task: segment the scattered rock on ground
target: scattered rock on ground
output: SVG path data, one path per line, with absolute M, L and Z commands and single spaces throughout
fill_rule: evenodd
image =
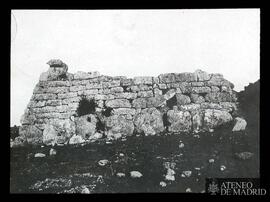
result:
M 143 176 L 139 171 L 131 171 L 130 174 L 131 177 L 134 178 L 139 178 Z
M 161 187 L 166 187 L 167 184 L 165 183 L 167 182 L 161 181 L 160 184 Z
M 242 131 L 245 130 L 245 129 L 247 125 L 247 123 L 243 118 L 237 117 L 235 119 L 236 122 L 232 130 L 234 132 L 238 131 Z
M 122 178 L 120 177 L 125 177 L 125 173 L 118 173 L 116 174 L 118 178 L 119 177 Z
M 36 153 L 34 156 L 34 157 L 39 158 L 45 157 L 46 155 L 42 153 Z
M 97 163 L 101 166 L 104 166 L 108 164 L 109 162 L 109 160 L 105 159 L 103 160 L 101 160 Z
M 223 171 L 226 169 L 226 166 L 222 165 L 221 164 L 220 170 Z
M 183 171 L 183 172 L 182 175 L 183 173 L 186 177 L 190 177 L 192 173 L 192 171 Z
M 187 192 L 192 192 L 191 188 L 187 188 L 186 191 Z
M 236 157 L 237 157 L 242 160 L 246 160 L 252 158 L 254 154 L 250 152 L 242 152 L 240 153 L 235 153 Z
M 53 156 L 51 155 L 56 155 L 56 153 L 57 153 L 55 149 L 51 148 L 49 152 L 49 155 Z
M 84 194 L 90 194 L 90 190 L 85 186 L 83 186 L 82 189 L 81 193 Z

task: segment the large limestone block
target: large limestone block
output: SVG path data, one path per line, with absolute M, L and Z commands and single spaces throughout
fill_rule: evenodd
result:
M 126 99 L 116 99 L 112 100 L 108 100 L 105 102 L 105 106 L 107 107 L 116 108 L 129 108 L 131 107 L 131 103 Z
M 51 119 L 45 126 L 45 127 L 43 131 L 43 143 L 47 145 L 62 144 L 64 144 L 68 142 L 71 137 L 75 134 L 75 124 L 73 120 L 69 119 Z
M 230 113 L 226 111 L 213 109 L 207 109 L 205 110 L 204 119 L 204 125 L 206 129 L 210 130 L 227 123 L 233 120 L 233 119 Z
M 79 71 L 75 73 L 74 76 L 74 80 L 85 80 L 95 78 L 100 76 L 100 73 L 96 71 L 92 72 L 85 72 Z
M 23 136 L 23 140 L 24 138 L 28 144 L 34 144 L 32 145 L 42 144 L 42 130 L 41 130 L 37 127 L 34 125 L 22 125 L 19 129 L 19 133 L 22 138 Z
M 198 111 L 194 114 L 193 113 L 192 120 L 192 129 L 195 133 L 199 132 L 202 128 L 203 124 L 203 117 L 202 112 Z
M 191 94 L 190 96 L 192 104 L 193 103 L 200 103 L 198 104 L 205 102 L 205 101 L 204 97 L 197 94 Z
M 175 74 L 175 81 L 178 82 L 193 82 L 197 81 L 197 78 L 195 74 L 193 73 L 177 73 L 179 74 Z
M 205 100 L 208 102 L 232 102 L 236 101 L 236 95 L 231 93 L 225 92 L 212 92 L 207 94 L 206 93 Z
M 236 122 L 232 130 L 234 132 L 238 131 L 242 131 L 245 130 L 245 129 L 247 125 L 246 119 L 245 121 L 243 118 L 237 117 L 236 116 L 235 121 Z
M 147 99 L 147 108 L 158 107 L 162 106 L 166 104 L 166 100 L 163 95 L 158 96 L 152 97 Z
M 206 81 L 210 80 L 211 76 L 211 75 L 206 72 L 199 69 L 197 70 L 196 70 L 194 74 L 196 75 L 197 81 Z
M 84 139 L 88 139 L 95 134 L 96 130 L 97 119 L 95 115 L 91 114 L 87 114 L 89 115 L 86 115 L 78 117 L 75 118 L 76 130 L 76 134 L 80 136 Z
M 160 83 L 174 83 L 176 81 L 175 78 L 175 74 L 173 73 L 164 73 L 166 74 L 161 74 L 158 76 Z
M 168 123 L 169 121 L 170 125 L 168 128 L 168 131 L 172 132 L 176 132 L 189 131 L 192 129 L 192 125 L 191 114 L 187 111 L 181 111 L 177 110 L 177 106 L 176 108 L 175 106 L 173 110 L 169 110 L 167 113 Z
M 153 81 L 153 77 L 147 76 L 143 76 L 139 77 L 134 77 L 133 81 L 135 85 L 141 84 L 145 84 L 152 85 Z
M 132 102 L 132 107 L 139 109 L 140 108 L 146 108 L 147 106 L 147 99 L 145 98 L 137 98 L 136 100 L 135 98 Z
M 189 96 L 182 94 L 176 94 L 177 105 L 179 106 L 183 105 L 187 105 L 187 104 L 191 103 L 191 100 Z
M 131 136 L 133 133 L 134 129 L 134 125 L 132 120 L 127 119 L 125 115 L 121 114 L 122 115 L 114 115 L 105 118 L 105 135 L 109 138 L 116 139 L 120 137 L 127 136 Z
M 154 135 L 164 131 L 163 119 L 162 118 L 162 113 L 155 108 L 148 108 L 142 110 L 139 113 L 135 115 L 134 122 L 136 130 L 138 133 L 142 133 L 142 132 L 146 135 Z

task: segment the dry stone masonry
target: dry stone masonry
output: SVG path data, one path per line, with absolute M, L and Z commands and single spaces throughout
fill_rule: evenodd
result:
M 114 77 L 102 75 L 98 72 L 78 72 L 74 74 L 68 73 L 68 66 L 60 60 L 50 60 L 47 64 L 50 66 L 48 71 L 41 74 L 38 84 L 34 88 L 33 95 L 21 119 L 20 138 L 31 144 L 45 144 L 50 145 L 89 141 L 101 138 L 114 139 L 123 138 L 137 134 L 152 135 L 163 134 L 166 132 L 189 132 L 212 131 L 217 127 L 233 120 L 233 115 L 237 107 L 237 101 L 235 92 L 233 90 L 233 84 L 228 81 L 220 74 L 210 74 L 199 69 L 193 73 L 173 73 L 161 74 L 157 77 L 146 76 L 142 77 L 128 78 L 124 76 L 118 76 Z M 80 102 L 83 96 L 88 99 L 93 99 L 97 105 L 95 113 L 78 116 L 77 110 Z M 103 111 L 111 109 L 110 115 L 104 115 Z M 103 126 L 102 131 L 99 125 Z

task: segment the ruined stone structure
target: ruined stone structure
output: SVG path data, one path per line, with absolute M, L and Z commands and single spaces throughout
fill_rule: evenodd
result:
M 234 86 L 220 74 L 209 74 L 199 69 L 193 73 L 173 73 L 161 74 L 157 77 L 146 76 L 140 77 L 128 78 L 124 76 L 118 76 L 114 77 L 102 75 L 97 72 L 78 72 L 74 74 L 68 73 L 68 66 L 60 60 L 52 60 L 47 63 L 50 67 L 48 71 L 41 74 L 38 84 L 35 87 L 30 101 L 21 120 L 20 138 L 32 144 L 61 144 L 82 142 L 100 138 L 114 139 L 139 134 L 149 135 L 164 134 L 163 132 L 188 132 L 211 131 L 215 128 L 225 123 L 232 121 L 237 101 L 235 92 L 232 90 Z M 82 116 L 78 116 L 77 111 L 79 103 L 83 96 L 89 99 L 94 99 L 97 105 L 95 113 Z M 104 116 L 103 111 L 112 108 L 111 114 Z M 98 123 L 104 126 L 103 131 L 98 128 Z

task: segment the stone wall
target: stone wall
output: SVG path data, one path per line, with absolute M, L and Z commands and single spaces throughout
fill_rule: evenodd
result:
M 118 76 L 114 77 L 102 75 L 98 72 L 78 72 L 74 74 L 68 73 L 68 66 L 60 60 L 52 60 L 47 63 L 51 66 L 48 71 L 41 74 L 39 81 L 35 87 L 30 101 L 21 120 L 20 135 L 29 143 L 44 143 L 49 139 L 50 144 L 53 140 L 57 143 L 65 143 L 69 142 L 71 138 L 81 136 L 84 141 L 95 136 L 109 138 L 114 138 L 137 134 L 153 135 L 160 134 L 165 131 L 172 132 L 188 132 L 211 131 L 216 127 L 232 120 L 233 113 L 236 109 L 236 95 L 233 89 L 233 84 L 228 81 L 220 74 L 210 74 L 199 69 L 193 73 L 173 73 L 161 74 L 157 77 L 146 76 L 140 77 L 128 78 L 124 76 Z M 95 114 L 78 117 L 77 113 L 77 109 L 82 96 L 96 101 L 97 105 Z M 96 126 L 97 122 L 101 122 L 104 126 L 104 131 L 100 131 L 98 136 Z M 108 108 L 113 108 L 110 116 L 105 116 L 101 113 Z

